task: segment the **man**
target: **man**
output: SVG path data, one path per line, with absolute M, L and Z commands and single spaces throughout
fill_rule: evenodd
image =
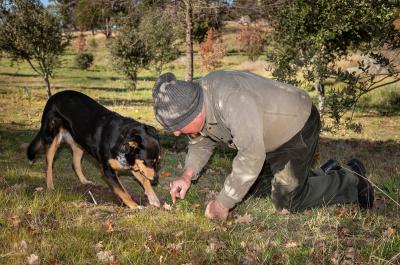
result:
M 199 80 L 192 82 L 178 81 L 171 72 L 160 76 L 153 89 L 154 110 L 156 118 L 161 125 L 176 136 L 187 134 L 190 139 L 184 170 L 181 176 L 170 184 L 170 192 L 173 202 L 178 198 L 183 199 L 193 180 L 198 178 L 199 173 L 210 157 L 217 143 L 223 143 L 238 150 L 232 164 L 232 170 L 225 180 L 223 188 L 216 199 L 207 205 L 205 214 L 208 218 L 225 220 L 230 210 L 241 201 L 252 186 L 261 172 L 264 164 L 269 164 L 273 175 L 271 197 L 276 210 L 300 211 L 307 208 L 330 204 L 358 202 L 361 208 L 371 208 L 373 203 L 373 187 L 365 177 L 366 173 L 365 168 L 359 160 L 354 159 L 348 162 L 348 166 L 356 173 L 341 168 L 333 159 L 315 172 L 310 169 L 317 146 L 320 128 L 320 120 L 318 112 L 305 91 L 292 86 L 249 73 L 236 71 L 218 71 L 209 74 Z

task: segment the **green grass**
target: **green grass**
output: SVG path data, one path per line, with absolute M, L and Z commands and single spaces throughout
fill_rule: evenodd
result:
M 45 162 L 42 154 L 33 166 L 28 165 L 25 154 L 26 143 L 30 142 L 40 126 L 41 113 L 46 101 L 46 94 L 43 83 L 25 63 L 12 65 L 4 58 L 0 64 L 0 264 L 26 264 L 31 253 L 37 255 L 41 264 L 101 264 L 97 254 L 101 251 L 108 251 L 122 264 L 331 264 L 338 260 L 360 264 L 399 264 L 400 238 L 400 209 L 381 192 L 377 192 L 376 208 L 364 213 L 352 205 L 333 206 L 314 209 L 296 214 L 283 214 L 275 211 L 269 198 L 249 198 L 234 209 L 227 222 L 221 223 L 208 220 L 204 217 L 205 202 L 221 189 L 225 177 L 230 171 L 234 152 L 225 148 L 219 148 L 210 161 L 202 177 L 191 187 L 186 200 L 181 200 L 170 210 L 148 207 L 139 211 L 130 211 L 116 198 L 101 179 L 101 172 L 94 160 L 85 155 L 83 163 L 83 171 L 88 178 L 96 183 L 95 187 L 83 187 L 72 170 L 70 149 L 62 148 L 58 153 L 54 164 L 55 192 L 46 191 L 44 174 Z M 140 72 L 137 92 L 127 90 L 124 78 L 112 69 L 110 59 L 104 49 L 104 42 L 100 38 L 95 53 L 95 65 L 87 72 L 72 67 L 75 53 L 71 48 L 64 56 L 52 82 L 56 90 L 73 89 L 86 93 L 107 107 L 122 114 L 156 126 L 161 132 L 162 155 L 160 184 L 154 189 L 162 201 L 171 204 L 169 194 L 169 182 L 179 175 L 184 162 L 186 139 L 182 137 L 176 138 L 162 131 L 154 118 L 151 103 L 151 88 L 156 77 L 152 71 Z M 322 132 L 318 163 L 335 156 L 342 163 L 355 156 L 365 161 L 371 179 L 395 200 L 400 201 L 400 150 L 399 145 L 400 117 L 397 111 L 383 117 L 376 107 L 379 102 L 384 102 L 392 95 L 377 91 L 364 101 L 361 108 L 356 112 L 354 121 L 363 125 L 362 133 L 356 133 L 350 130 L 341 129 L 335 133 Z M 249 63 L 246 57 L 239 55 L 225 57 L 224 68 L 249 70 L 258 68 L 261 62 Z M 122 181 L 136 200 L 146 204 L 141 186 L 129 176 L 121 176 Z M 165 69 L 173 72 L 181 79 L 184 75 L 184 65 L 178 60 Z M 251 222 L 239 222 L 238 216 L 251 215 Z M 89 194 L 90 189 L 99 205 L 94 204 Z M 197 70 L 195 76 L 200 77 L 206 73 Z M 393 92 L 399 91 L 399 87 L 392 87 Z M 100 241 L 103 247 L 95 247 Z

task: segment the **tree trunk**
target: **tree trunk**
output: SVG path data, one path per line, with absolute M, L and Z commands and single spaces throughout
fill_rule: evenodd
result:
M 47 90 L 48 98 L 50 98 L 52 94 L 51 93 L 51 87 L 48 75 L 46 74 L 45 73 L 44 79 L 46 86 Z
M 136 90 L 137 76 L 137 72 L 131 72 L 127 75 L 129 75 L 130 83 L 130 87 L 132 91 L 135 91 Z
M 318 79 L 315 83 L 314 86 L 316 93 L 317 91 L 318 99 L 318 108 L 320 112 L 320 113 L 322 116 L 324 112 L 325 100 L 325 92 L 324 85 L 321 80 L 322 79 Z
M 186 81 L 192 81 L 193 79 L 193 45 L 192 36 L 193 20 L 192 22 L 193 14 L 192 5 L 191 0 L 186 0 L 185 2 L 186 10 L 185 8 L 186 22 L 186 77 Z

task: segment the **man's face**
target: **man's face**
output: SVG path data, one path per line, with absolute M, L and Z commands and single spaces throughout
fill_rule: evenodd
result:
M 199 133 L 202 129 L 204 127 L 206 114 L 205 112 L 205 108 L 203 105 L 202 111 L 188 124 L 184 127 L 179 130 L 174 131 L 173 134 L 176 136 L 178 136 L 182 134 L 192 134 Z

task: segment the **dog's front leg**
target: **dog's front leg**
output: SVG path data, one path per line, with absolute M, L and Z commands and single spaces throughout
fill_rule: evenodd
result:
M 149 201 L 150 205 L 157 206 L 155 207 L 160 207 L 160 202 L 152 187 L 149 179 L 148 179 L 140 173 L 139 172 L 131 171 L 132 173 L 138 180 L 142 185 L 145 191 L 145 193 Z
M 119 180 L 115 171 L 111 168 L 107 166 L 104 166 L 103 170 L 104 172 L 104 176 L 105 180 L 115 194 L 123 201 L 125 205 L 132 209 L 140 209 L 141 207 L 133 201 L 131 197 L 122 185 Z

